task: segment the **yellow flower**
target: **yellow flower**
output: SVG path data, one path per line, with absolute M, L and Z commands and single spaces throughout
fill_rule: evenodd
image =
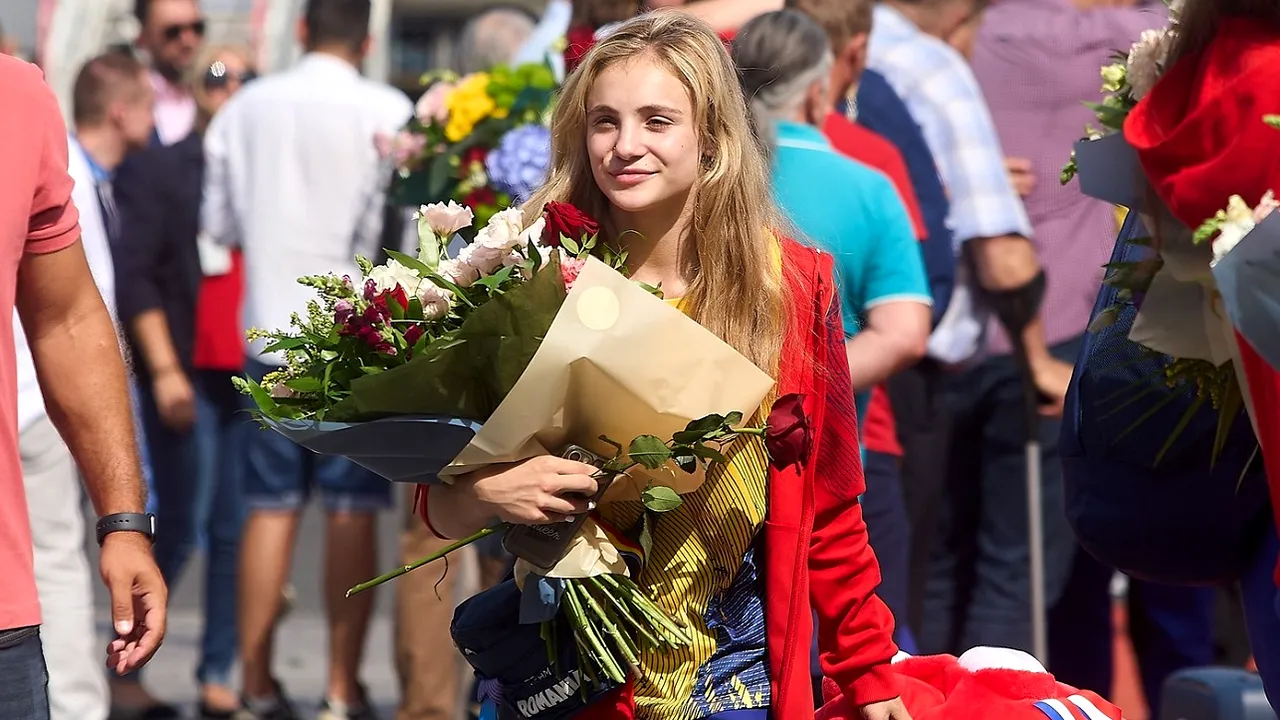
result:
M 451 142 L 458 142 L 470 134 L 477 124 L 493 114 L 497 108 L 487 89 L 490 80 L 488 73 L 476 73 L 463 79 L 445 100 L 449 118 L 445 130 L 445 136 Z

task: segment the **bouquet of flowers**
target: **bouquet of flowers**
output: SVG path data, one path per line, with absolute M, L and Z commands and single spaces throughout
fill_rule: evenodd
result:
M 571 445 L 598 456 L 599 502 L 639 501 L 646 509 L 636 527 L 618 531 L 594 516 L 535 528 L 494 525 L 441 551 L 350 589 L 358 593 L 500 531 L 507 549 L 518 557 L 520 625 L 539 626 L 549 660 L 575 667 L 597 690 L 623 683 L 642 645 L 661 649 L 687 644 L 691 637 L 633 582 L 644 561 L 653 514 L 672 510 L 699 487 L 710 465 L 726 461 L 722 449 L 745 435 L 763 435 L 763 427 L 742 427 L 774 384 L 772 378 L 660 297 L 661 291 L 626 279 L 626 252 L 601 241 L 596 223 L 570 204 L 549 203 L 541 216 L 527 225 L 519 207 L 496 213 L 453 258 L 446 249 L 474 220 L 473 210 L 451 202 L 423 206 L 418 215 L 420 242 L 416 257 L 391 251 L 384 265 L 358 259 L 361 277 L 313 276 L 298 280 L 319 294 L 287 329 L 250 332 L 270 352 L 284 353 L 287 365 L 258 381 L 239 379 L 238 387 L 255 399 L 262 422 L 314 452 L 343 455 L 391 480 L 434 484 L 488 464 L 517 461 Z
M 412 207 L 426 203 L 453 200 L 474 211 L 479 227 L 500 210 L 524 200 L 542 181 L 549 165 L 550 137 L 547 123 L 558 86 L 552 69 L 546 64 L 529 63 L 514 67 L 502 66 L 460 78 L 449 72 L 424 75 L 426 90 L 415 106 L 415 117 L 395 136 L 378 135 L 376 142 L 380 154 L 396 167 L 390 195 L 397 204 Z
M 1163 29 L 1145 31 L 1126 53 L 1116 53 L 1111 63 L 1101 68 L 1103 101 L 1096 103 L 1085 103 L 1096 115 L 1100 128 L 1086 127 L 1084 138 L 1076 144 L 1060 175 L 1060 181 L 1064 186 L 1080 173 L 1081 163 L 1089 169 L 1081 179 L 1084 194 L 1118 204 L 1132 207 L 1135 203 L 1132 189 L 1135 178 L 1130 175 L 1113 178 L 1112 170 L 1122 163 L 1132 162 L 1133 153 L 1123 141 L 1122 132 L 1125 120 L 1139 101 L 1149 93 L 1165 69 L 1169 52 L 1176 39 L 1178 30 L 1178 2 L 1170 3 L 1170 24 Z

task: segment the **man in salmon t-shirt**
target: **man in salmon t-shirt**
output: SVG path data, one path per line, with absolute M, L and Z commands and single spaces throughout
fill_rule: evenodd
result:
M 144 513 L 145 500 L 122 359 L 112 321 L 92 277 L 79 236 L 78 213 L 71 199 L 67 137 L 57 102 L 34 65 L 0 55 L 0 107 L 23 109 L 0 114 L 0 158 L 4 159 L 4 173 L 0 173 L 0 324 L 0 420 L 0 578 L 0 718 L 7 720 L 47 720 L 50 713 L 46 693 L 47 675 L 39 635 L 41 614 L 34 577 L 32 542 L 20 461 L 16 412 L 16 365 L 13 320 L 15 306 L 28 339 L 49 416 L 72 451 L 98 516 L 97 538 L 101 546 L 100 573 L 110 592 L 115 638 L 107 647 L 107 665 L 120 674 L 144 665 L 160 645 L 165 629 L 167 591 L 151 552 L 155 520 Z

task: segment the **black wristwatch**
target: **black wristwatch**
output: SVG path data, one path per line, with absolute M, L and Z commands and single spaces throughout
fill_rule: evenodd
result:
M 117 513 L 100 518 L 97 523 L 96 528 L 97 543 L 101 546 L 106 536 L 116 532 L 136 532 L 145 536 L 149 541 L 154 542 L 156 529 L 156 520 L 153 514 L 127 513 Z

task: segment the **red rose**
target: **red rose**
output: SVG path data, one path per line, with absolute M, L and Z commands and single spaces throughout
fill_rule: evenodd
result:
M 809 421 L 804 411 L 804 394 L 789 394 L 780 398 L 775 402 L 766 422 L 765 443 L 772 465 L 779 468 L 786 468 L 795 464 L 802 464 L 810 453 L 812 441 Z
M 544 246 L 559 247 L 562 234 L 578 242 L 599 233 L 599 224 L 570 203 L 551 202 L 547 203 L 544 209 L 545 224 L 542 241 Z

